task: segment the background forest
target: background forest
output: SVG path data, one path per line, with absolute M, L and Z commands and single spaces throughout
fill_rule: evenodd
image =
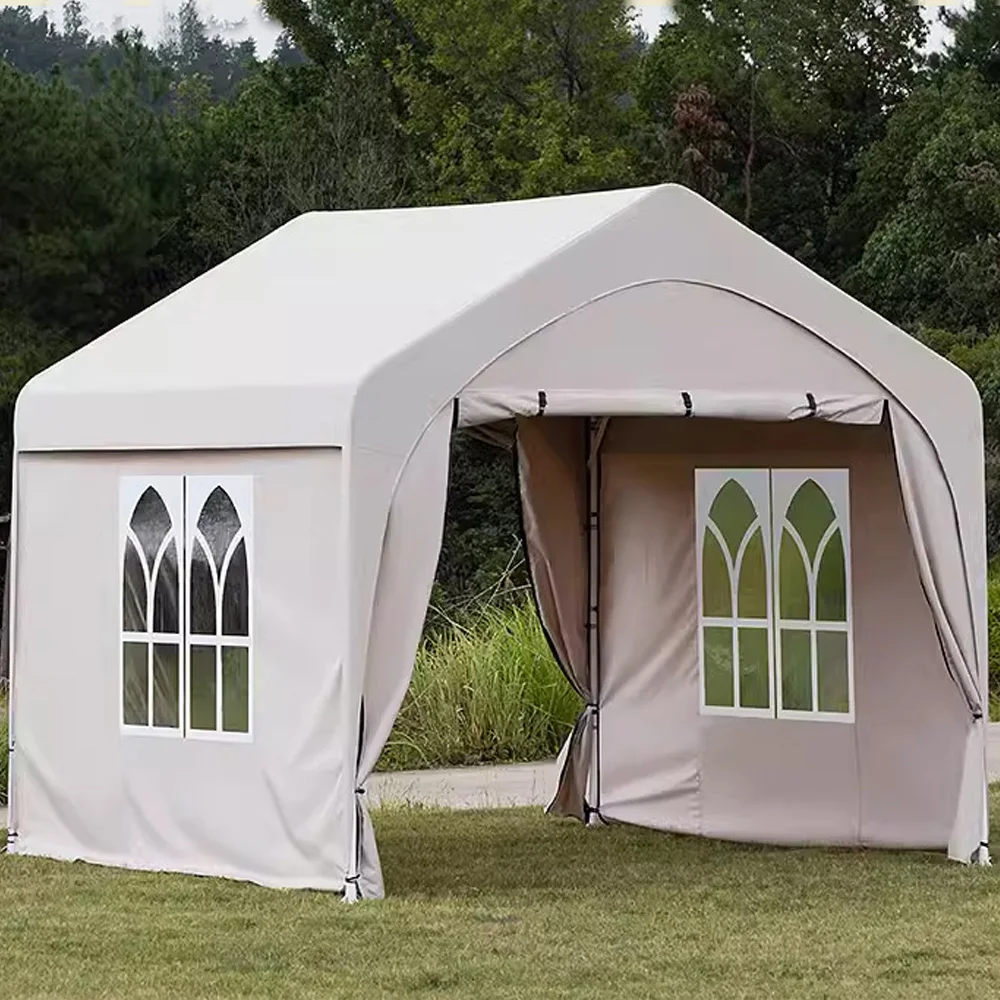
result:
M 953 36 L 943 52 L 924 57 L 926 25 L 910 0 L 829 0 L 813 5 L 781 0 L 677 0 L 672 21 L 652 40 L 642 35 L 626 4 L 608 0 L 264 0 L 265 10 L 285 28 L 271 57 L 258 59 L 252 42 L 233 43 L 211 34 L 194 0 L 187 0 L 168 36 L 154 44 L 132 31 L 108 39 L 91 36 L 82 0 L 68 0 L 59 24 L 22 6 L 0 8 L 0 515 L 9 509 L 11 422 L 16 393 L 32 374 L 304 211 L 521 198 L 668 181 L 684 183 L 970 372 L 982 391 L 986 420 L 990 552 L 1000 547 L 1000 0 L 980 0 L 967 12 L 946 14 Z M 517 526 L 508 458 L 458 439 L 436 604 L 448 609 L 518 578 Z

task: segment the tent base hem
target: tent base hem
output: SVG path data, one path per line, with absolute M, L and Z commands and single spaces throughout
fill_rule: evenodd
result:
M 280 890 L 305 890 L 326 892 L 339 897 L 346 895 L 344 878 L 328 879 L 304 877 L 290 878 L 275 878 L 227 869 L 212 870 L 195 866 L 166 866 L 129 861 L 98 853 L 74 851 L 48 846 L 26 848 L 21 840 L 8 845 L 6 853 L 12 856 L 29 857 L 62 862 L 78 863 L 96 867 L 146 873 L 222 879 L 232 882 L 255 885 L 262 888 Z
M 742 845 L 757 847 L 771 847 L 778 850 L 861 851 L 884 851 L 914 853 L 928 853 L 941 856 L 942 861 L 954 861 L 947 856 L 948 843 L 925 843 L 851 838 L 818 840 L 785 838 L 725 835 L 720 833 L 695 831 L 678 826 L 660 825 L 621 818 L 615 815 L 614 807 L 609 808 L 605 805 L 601 811 L 601 825 L 618 825 L 650 830 L 669 836 L 697 839 L 721 844 Z M 981 848 L 964 864 L 984 864 L 979 860 Z M 987 847 L 986 852 L 987 864 L 991 864 Z

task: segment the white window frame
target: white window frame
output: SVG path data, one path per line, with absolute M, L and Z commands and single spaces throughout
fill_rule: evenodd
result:
M 118 715 L 121 732 L 129 735 L 176 739 L 183 737 L 185 716 L 184 647 L 183 498 L 182 480 L 175 476 L 121 477 L 119 491 L 118 607 L 119 625 L 118 680 Z M 142 547 L 131 531 L 132 516 L 140 498 L 150 486 L 158 493 L 171 519 L 171 528 L 156 562 L 150 569 L 146 581 L 146 632 L 127 632 L 124 624 L 125 554 L 129 537 L 142 555 Z M 153 725 L 153 649 L 155 645 L 172 645 L 178 648 L 179 692 L 179 726 L 171 727 Z M 154 633 L 152 629 L 156 577 L 163 553 L 171 538 L 176 543 L 178 558 L 178 633 Z M 147 651 L 147 723 L 143 725 L 125 723 L 124 703 L 125 643 L 146 644 Z
M 228 742 L 252 742 L 254 727 L 254 651 L 251 639 L 254 634 L 253 609 L 252 478 L 247 476 L 185 476 L 185 524 L 184 573 L 186 581 L 190 582 L 193 542 L 197 536 L 211 559 L 209 547 L 196 526 L 203 504 L 216 487 L 220 487 L 228 494 L 240 519 L 241 527 L 231 543 L 215 593 L 216 631 L 214 635 L 195 635 L 185 628 L 185 680 L 188 714 L 184 720 L 189 739 Z M 248 729 L 246 733 L 222 730 L 223 681 L 221 648 L 225 646 L 246 648 L 248 652 Z M 214 647 L 216 654 L 216 726 L 215 730 L 195 729 L 190 725 L 190 653 L 193 646 Z M 241 538 L 246 541 L 248 586 L 248 636 L 230 637 L 222 635 L 222 594 L 229 563 Z
M 775 674 L 773 664 L 773 603 L 771 525 L 768 469 L 696 469 L 695 488 L 696 500 L 698 617 L 699 701 L 701 714 L 763 718 L 774 718 Z M 768 655 L 768 708 L 740 706 L 739 628 L 765 629 L 767 633 Z M 747 530 L 734 564 L 726 542 L 709 519 L 709 512 L 719 491 L 730 480 L 734 480 L 747 492 L 757 517 Z M 733 706 L 719 706 L 706 704 L 704 630 L 707 626 L 730 628 L 732 632 Z M 757 527 L 762 531 L 767 602 L 766 619 L 740 618 L 738 614 L 739 571 L 746 548 Z M 713 531 L 723 551 L 729 572 L 732 615 L 726 618 L 705 616 L 703 594 L 703 563 L 705 531 Z
M 696 568 L 698 617 L 699 708 L 701 715 L 847 723 L 855 723 L 852 556 L 850 526 L 850 474 L 847 468 L 794 469 L 764 468 L 706 468 L 695 469 Z M 836 518 L 821 542 L 813 567 L 806 562 L 810 607 L 810 620 L 786 621 L 780 617 L 780 547 L 787 509 L 800 486 L 809 479 L 815 480 L 829 499 Z M 740 627 L 762 628 L 762 620 L 738 617 L 739 564 L 747 543 L 759 523 L 763 534 L 767 588 L 767 622 L 769 670 L 769 708 L 744 708 L 739 705 L 740 673 L 738 653 L 738 635 Z M 745 535 L 735 566 L 724 539 L 714 532 L 723 551 L 730 574 L 733 613 L 731 619 L 704 615 L 703 563 L 705 532 L 711 529 L 708 514 L 723 484 L 733 479 L 747 492 L 758 516 Z M 785 710 L 782 705 L 780 635 L 783 626 L 810 632 L 813 710 Z M 848 712 L 819 711 L 817 637 L 818 632 L 847 632 Z M 816 620 L 816 580 L 822 554 L 836 527 L 841 531 L 845 556 L 846 622 L 829 622 Z M 704 628 L 716 626 L 733 629 L 733 664 L 734 706 L 706 705 Z
M 254 666 L 254 576 L 253 477 L 245 475 L 211 476 L 160 475 L 120 477 L 119 485 L 118 602 L 119 633 L 117 712 L 122 735 L 244 743 L 254 742 L 255 671 Z M 247 566 L 248 636 L 222 636 L 221 585 L 216 590 L 217 629 L 215 635 L 192 636 L 189 629 L 190 610 L 188 605 L 192 545 L 202 504 L 217 485 L 229 495 L 240 519 L 241 527 L 232 543 L 223 569 L 222 581 L 240 539 L 246 542 Z M 178 553 L 178 634 L 154 633 L 151 629 L 157 563 L 146 582 L 146 632 L 126 632 L 124 622 L 124 564 L 127 541 L 132 534 L 130 524 L 138 500 L 149 486 L 157 490 L 173 523 L 168 538 L 175 541 Z M 190 727 L 190 648 L 194 646 L 214 646 L 218 652 L 224 645 L 248 649 L 248 729 L 247 733 L 222 731 L 222 697 L 221 654 L 216 654 L 216 730 L 195 730 Z M 153 645 L 172 645 L 178 648 L 180 723 L 178 727 L 153 726 Z M 125 643 L 147 644 L 147 725 L 125 724 L 124 717 Z M 136 538 L 132 542 L 142 551 Z
M 780 617 L 780 574 L 775 573 L 774 620 L 774 639 L 777 704 L 777 718 L 790 720 L 850 723 L 855 722 L 853 611 L 852 588 L 852 555 L 850 531 L 850 476 L 847 468 L 826 468 L 822 469 L 772 469 L 773 561 L 779 567 L 780 546 L 788 508 L 799 488 L 810 479 L 817 483 L 830 501 L 835 516 L 818 547 L 814 565 L 810 567 L 806 553 L 800 549 L 805 567 L 809 592 L 810 616 L 808 620 L 785 620 Z M 848 709 L 846 713 L 822 711 L 817 707 L 819 698 L 817 636 L 818 632 L 847 632 Z M 810 633 L 812 710 L 785 709 L 782 704 L 781 631 L 783 626 Z M 817 621 L 816 613 L 818 569 L 826 546 L 837 528 L 841 533 L 845 557 L 846 622 Z M 798 546 L 797 533 L 793 529 L 793 536 Z

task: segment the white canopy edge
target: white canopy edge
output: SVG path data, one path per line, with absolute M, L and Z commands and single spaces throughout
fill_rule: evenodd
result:
M 848 395 L 829 393 L 762 393 L 737 394 L 707 390 L 686 391 L 665 389 L 632 391 L 567 390 L 528 392 L 521 390 L 470 390 L 460 395 L 457 402 L 456 427 L 471 428 L 519 417 L 548 416 L 684 416 L 765 421 L 785 421 L 813 418 L 835 423 L 859 425 L 877 425 L 882 421 L 886 404 L 885 397 L 874 395 Z

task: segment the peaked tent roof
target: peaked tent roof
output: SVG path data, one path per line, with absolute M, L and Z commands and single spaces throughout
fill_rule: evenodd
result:
M 636 189 L 490 204 L 302 214 L 45 371 L 26 386 L 20 403 L 27 412 L 43 397 L 296 387 L 322 387 L 346 400 L 365 375 L 448 320 L 645 196 L 651 189 Z
M 978 396 L 966 375 L 696 194 L 674 184 L 662 186 L 482 205 L 304 214 L 34 378 L 19 397 L 14 430 L 19 450 L 289 446 L 362 444 L 375 450 L 403 455 L 428 417 L 493 359 L 546 323 L 599 297 L 645 281 L 688 282 L 734 292 L 790 319 L 901 392 L 906 402 L 931 411 L 952 410 L 955 399 L 941 400 L 940 388 L 962 396 L 971 413 L 978 410 Z M 928 379 L 939 385 L 939 393 L 927 399 Z

